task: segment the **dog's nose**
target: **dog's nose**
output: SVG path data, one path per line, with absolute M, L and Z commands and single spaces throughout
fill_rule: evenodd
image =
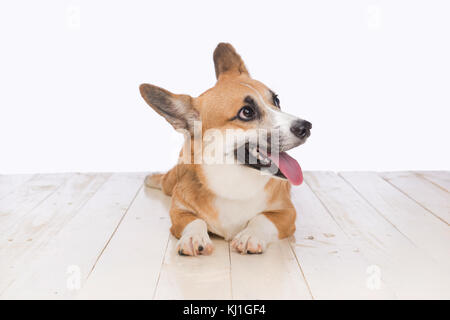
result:
M 306 138 L 310 136 L 310 131 L 312 127 L 311 123 L 305 120 L 295 120 L 290 129 L 291 132 L 297 137 L 301 139 L 302 139 Z

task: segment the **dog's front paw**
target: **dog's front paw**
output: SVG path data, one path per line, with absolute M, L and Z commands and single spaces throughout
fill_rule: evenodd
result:
M 193 256 L 202 255 L 210 255 L 213 251 L 213 245 L 208 235 L 206 223 L 200 219 L 196 219 L 190 223 L 186 226 L 184 231 L 176 246 L 177 252 L 181 255 Z
M 210 255 L 213 251 L 213 245 L 208 235 L 195 234 L 193 235 L 186 235 L 181 237 L 177 244 L 176 248 L 177 252 L 181 255 L 192 256 L 196 256 L 201 254 L 204 255 Z
M 243 254 L 259 254 L 264 252 L 266 248 L 267 243 L 262 236 L 252 231 L 247 228 L 238 233 L 235 237 L 231 243 L 232 248 L 239 252 Z

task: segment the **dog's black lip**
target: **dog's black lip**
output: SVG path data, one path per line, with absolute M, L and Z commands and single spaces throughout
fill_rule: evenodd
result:
M 278 167 L 277 173 L 271 175 L 287 180 L 288 180 L 286 176 L 281 172 L 279 168 Z M 250 168 L 260 171 L 262 167 L 257 165 L 249 164 L 241 164 L 243 165 Z
M 245 152 L 246 162 L 244 163 L 241 162 L 240 164 L 247 167 L 260 171 L 264 168 L 269 168 L 271 164 L 267 165 L 263 165 L 258 163 L 253 164 L 249 163 L 247 163 L 249 155 L 250 155 L 249 151 L 249 147 L 250 147 L 249 143 L 247 143 L 240 147 L 241 148 L 245 148 Z M 275 174 L 271 174 L 274 176 L 287 180 L 287 177 L 281 172 L 279 168 Z M 238 148 L 236 149 L 235 150 L 235 155 L 237 159 Z M 268 149 L 266 153 L 270 153 L 270 149 Z

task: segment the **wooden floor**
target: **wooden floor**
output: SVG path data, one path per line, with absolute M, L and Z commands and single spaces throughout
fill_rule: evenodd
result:
M 214 237 L 215 250 L 212 256 L 191 258 L 178 256 L 174 249 L 176 241 L 169 233 L 169 199 L 158 191 L 146 189 L 142 185 L 144 173 L 94 174 L 59 174 L 0 176 L 0 299 L 30 298 L 59 299 L 111 298 L 140 299 L 374 299 L 382 298 L 395 299 L 431 298 L 450 299 L 450 172 L 422 172 L 356 173 L 305 172 L 305 182 L 302 186 L 293 188 L 293 200 L 298 212 L 297 229 L 294 237 L 272 244 L 264 255 L 241 255 L 231 250 L 228 242 Z

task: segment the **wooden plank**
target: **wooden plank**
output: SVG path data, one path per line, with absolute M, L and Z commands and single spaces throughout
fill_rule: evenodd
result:
M 229 244 L 221 238 L 215 237 L 211 237 L 214 247 L 214 252 L 209 256 L 198 256 L 194 257 L 180 256 L 175 249 L 178 240 L 171 235 L 169 245 L 165 257 L 155 295 L 155 299 L 231 299 L 230 261 L 229 256 Z
M 46 244 L 35 249 L 33 261 L 28 261 L 28 268 L 18 275 L 10 287 L 3 293 L 2 298 L 7 299 L 65 299 L 73 297 L 78 286 L 82 286 L 95 263 L 141 186 L 145 175 L 137 173 L 122 173 L 113 175 L 108 180 L 66 225 Z M 70 276 L 75 282 L 68 283 Z M 58 214 L 66 214 L 65 211 Z
M 149 299 L 153 298 L 167 245 L 170 225 L 169 212 L 170 198 L 163 195 L 161 191 L 147 188 L 142 188 L 123 219 L 115 233 L 94 267 L 85 284 L 75 297 L 82 299 Z
M 392 288 L 397 297 L 405 299 L 431 299 L 435 298 L 444 299 L 450 298 L 450 276 L 446 267 L 438 264 L 429 256 L 413 244 L 410 240 L 383 217 L 365 200 L 359 196 L 349 184 L 336 174 L 327 172 L 305 173 L 307 183 L 332 215 L 334 219 L 343 230 L 358 246 L 366 258 L 374 264 L 372 270 L 376 270 L 388 287 Z
M 0 279 L 0 295 L 12 284 L 17 277 L 25 272 L 29 267 L 30 262 L 36 257 L 39 252 L 39 248 L 45 246 L 61 229 L 65 224 L 69 222 L 80 209 L 92 196 L 106 180 L 110 176 L 107 174 L 74 174 L 59 188 L 35 208 L 24 215 L 20 215 L 20 219 L 16 223 L 6 230 L 2 230 L 2 234 L 0 234 L 0 273 L 2 276 Z
M 448 171 L 419 171 L 414 173 L 430 181 L 436 185 L 444 189 L 445 191 L 450 192 L 450 172 Z
M 394 186 L 414 200 L 448 225 L 450 222 L 450 193 L 447 192 L 433 183 L 411 172 L 387 172 L 380 175 Z
M 450 227 L 432 215 L 426 210 L 383 179 L 377 173 L 361 173 L 345 172 L 340 175 L 351 184 L 361 196 L 367 200 L 376 210 L 414 243 L 419 248 L 424 250 L 437 261 L 446 265 L 450 271 Z
M 21 174 L 19 175 L 0 175 L 0 199 L 1 199 L 5 196 L 11 192 L 12 192 L 21 185 L 23 184 L 30 179 L 33 175 L 27 174 L 29 175 Z
M 142 189 L 125 215 L 128 205 L 141 182 L 139 175 L 60 175 L 37 175 L 22 183 L 17 182 L 15 187 L 5 187 L 6 193 L 0 200 L 0 298 L 124 298 L 191 299 L 211 298 L 288 299 L 310 298 L 308 287 L 315 299 L 360 298 L 450 298 L 450 284 L 448 246 L 448 225 L 429 213 L 429 208 L 395 184 L 368 173 L 362 175 L 342 174 L 346 181 L 332 173 L 305 173 L 307 185 L 293 189 L 293 201 L 299 214 L 295 239 L 290 239 L 291 252 L 287 240 L 272 244 L 264 255 L 240 255 L 229 251 L 228 242 L 214 238 L 216 250 L 212 256 L 191 258 L 178 256 L 174 250 L 175 238 L 169 236 L 168 199 L 157 190 Z M 406 174 L 425 191 L 430 186 L 435 200 L 448 193 L 444 188 L 446 176 L 419 172 Z M 67 282 L 71 276 L 68 272 L 73 265 L 80 271 L 81 291 L 69 290 Z M 379 268 L 381 275 L 380 288 L 373 288 L 371 267 Z M 441 202 L 431 202 L 428 206 L 445 207 Z M 122 220 L 115 234 L 114 228 Z
M 231 253 L 231 261 L 232 295 L 234 299 L 310 299 L 312 298 L 307 285 L 287 239 L 284 239 L 270 244 L 264 254 L 258 255 L 243 255 L 233 251 Z
M 27 181 L 14 191 L 9 193 L 0 200 L 0 236 L 4 234 L 19 223 L 23 216 L 25 216 L 50 196 L 55 193 L 58 188 L 64 184 L 71 175 L 69 174 L 47 174 L 45 175 L 37 175 Z
M 370 276 L 368 270 L 373 263 L 362 254 L 360 246 L 352 241 L 338 225 L 306 183 L 298 188 L 293 188 L 292 195 L 292 200 L 297 210 L 297 219 L 295 236 L 291 244 L 295 251 L 314 298 L 319 299 L 390 299 L 395 297 L 393 291 L 382 281 L 375 286 L 370 285 Z

